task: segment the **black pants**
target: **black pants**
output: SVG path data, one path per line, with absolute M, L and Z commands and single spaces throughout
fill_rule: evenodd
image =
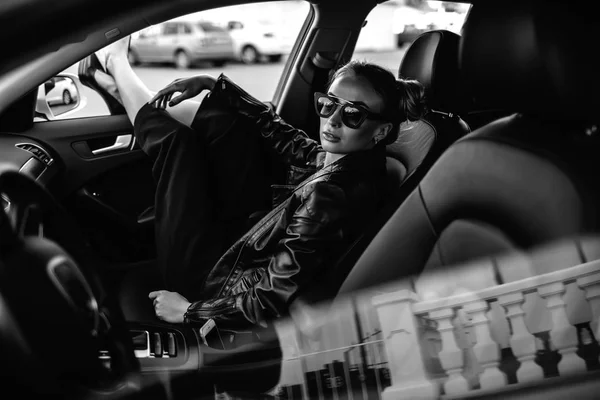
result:
M 201 287 L 208 273 L 228 247 L 250 227 L 248 218 L 250 214 L 269 208 L 271 203 L 270 185 L 274 178 L 273 163 L 257 132 L 253 131 L 252 124 L 243 116 L 203 104 L 195 117 L 191 129 L 170 116 L 168 112 L 145 105 L 136 116 L 134 127 L 135 136 L 144 152 L 154 160 L 152 172 L 156 184 L 155 207 L 155 220 L 158 274 L 162 282 L 154 284 L 155 289 L 165 289 L 178 292 L 191 301 L 202 298 Z

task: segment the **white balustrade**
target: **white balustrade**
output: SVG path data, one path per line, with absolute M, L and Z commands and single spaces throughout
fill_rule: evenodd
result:
M 440 394 L 440 389 L 438 384 L 430 379 L 425 367 L 423 356 L 423 349 L 420 337 L 420 324 L 413 312 L 412 307 L 419 299 L 415 293 L 407 290 L 401 290 L 396 292 L 375 296 L 373 299 L 380 321 L 391 378 L 391 386 L 386 388 L 382 393 L 383 400 L 394 400 L 399 398 L 428 400 L 438 398 Z
M 463 310 L 472 316 L 471 323 L 474 328 L 477 343 L 474 347 L 475 354 L 483 370 L 479 378 L 480 385 L 482 389 L 496 389 L 507 385 L 507 380 L 505 375 L 498 368 L 501 355 L 499 345 L 492 339 L 490 329 L 490 322 L 486 316 L 489 306 L 487 301 L 484 300 L 468 303 L 463 306 Z
M 536 352 L 537 352 L 536 339 L 528 330 L 524 320 L 525 313 L 522 306 L 525 301 L 525 296 L 520 292 L 499 296 L 498 300 L 499 304 L 505 307 L 507 317 L 510 320 L 512 328 L 512 334 L 510 338 L 510 345 L 513 353 L 520 363 L 520 367 L 517 371 L 517 379 L 519 383 L 534 381 L 543 379 L 544 375 L 543 369 L 535 362 Z
M 600 260 L 471 292 L 423 301 L 413 291 L 405 290 L 379 295 L 374 298 L 382 328 L 393 386 L 386 388 L 383 394 L 383 400 L 403 398 L 418 399 L 437 399 L 440 395 L 440 388 L 425 366 L 422 347 L 424 342 L 419 338 L 419 318 L 426 317 L 435 322 L 443 344 L 438 356 L 442 366 L 448 377 L 444 384 L 445 394 L 451 397 L 468 393 L 471 388 L 465 377 L 465 351 L 456 340 L 456 329 L 464 329 L 452 325 L 459 309 L 466 312 L 471 318 L 469 331 L 475 334 L 476 343 L 472 349 L 482 370 L 478 377 L 481 389 L 491 389 L 507 385 L 507 378 L 498 367 L 501 360 L 500 345 L 494 341 L 488 314 L 490 302 L 497 301 L 504 309 L 512 329 L 509 341 L 513 353 L 520 364 L 516 374 L 519 384 L 544 379 L 544 371 L 535 361 L 537 350 L 537 340 L 526 324 L 524 306 L 527 297 L 537 293 L 542 298 L 551 317 L 550 343 L 562 356 L 557 368 L 561 376 L 588 370 L 585 361 L 576 354 L 578 347 L 577 329 L 569 321 L 565 301 L 566 286 L 575 282 L 584 292 L 592 312 L 591 327 L 596 338 L 600 339 Z
M 585 296 L 589 303 L 592 311 L 592 321 L 590 321 L 590 326 L 595 336 L 596 340 L 600 340 L 600 272 L 595 274 L 586 276 L 577 279 L 577 284 L 581 289 L 585 291 Z
M 439 354 L 440 361 L 442 366 L 448 375 L 448 378 L 444 384 L 445 393 L 449 395 L 458 395 L 463 394 L 469 391 L 469 386 L 468 382 L 462 375 L 464 364 L 464 358 L 463 351 L 456 342 L 454 332 L 454 327 L 452 323 L 455 313 L 452 308 L 445 308 L 443 309 L 429 312 L 429 318 L 437 322 L 442 341 L 442 350 Z
M 462 376 L 467 380 L 469 388 L 479 385 L 479 375 L 483 370 L 480 365 L 473 349 L 476 343 L 476 336 L 469 315 L 462 309 L 457 309 L 453 323 L 455 339 L 457 344 L 463 351 L 463 367 Z M 441 340 L 440 345 L 436 353 L 436 358 L 441 350 Z
M 559 375 L 566 375 L 578 372 L 586 371 L 586 366 L 585 361 L 576 354 L 578 342 L 577 331 L 575 327 L 571 325 L 568 319 L 566 311 L 566 304 L 562 298 L 566 290 L 565 285 L 561 282 L 555 282 L 543 285 L 538 288 L 538 292 L 547 302 L 547 306 L 551 313 L 552 317 L 553 326 L 550 332 L 550 338 L 554 346 L 558 350 L 562 357 L 558 365 Z

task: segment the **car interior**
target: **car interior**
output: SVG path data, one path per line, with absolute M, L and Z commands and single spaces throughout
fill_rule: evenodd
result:
M 313 312 L 336 313 L 336 302 L 367 295 L 371 317 L 381 321 L 377 345 L 385 346 L 389 378 L 377 378 L 378 393 L 369 393 L 362 378 L 362 398 L 564 398 L 566 391 L 577 398 L 591 398 L 598 389 L 600 294 L 600 211 L 598 111 L 599 65 L 592 53 L 599 31 L 584 2 L 473 0 L 460 34 L 438 27 L 420 35 L 394 63 L 398 78 L 419 80 L 425 86 L 429 111 L 421 120 L 402 125 L 398 140 L 386 148 L 390 190 L 385 204 L 362 236 L 310 289 L 298 294 L 292 309 L 300 308 L 313 330 L 322 331 L 331 318 L 318 319 Z M 110 42 L 185 14 L 255 1 L 164 0 L 64 0 L 47 14 L 41 0 L 7 2 L 0 10 L 0 47 L 4 54 L 0 67 L 0 254 L 0 343 L 4 353 L 0 376 L 6 389 L 27 396 L 73 399 L 181 399 L 214 398 L 215 390 L 240 398 L 358 398 L 331 381 L 333 366 L 326 373 L 327 384 L 305 382 L 297 395 L 285 370 L 302 357 L 289 353 L 288 339 L 276 333 L 263 341 L 226 349 L 209 346 L 194 327 L 167 323 L 131 312 L 151 304 L 131 295 L 135 289 L 122 283 L 128 272 L 155 259 L 152 163 L 136 143 L 132 125 L 120 105 L 101 94 L 109 115 L 35 120 L 40 85 L 55 76 L 68 76 L 81 91 L 83 79 L 62 72 Z M 312 104 L 313 92 L 324 90 L 332 70 L 352 58 L 361 32 L 379 1 L 309 0 L 309 10 L 271 98 L 264 100 L 289 123 L 317 140 L 319 121 Z M 528 343 L 544 342 L 553 356 L 551 367 L 535 358 L 547 374 L 533 378 L 517 368 L 534 359 L 535 350 L 519 351 L 517 341 L 526 330 Z M 428 363 L 423 339 L 397 339 L 405 320 L 418 325 L 423 338 L 432 331 L 414 321 L 433 321 L 435 342 L 443 343 Z M 535 314 L 537 293 L 548 302 L 548 329 L 532 329 L 517 320 L 523 312 L 510 307 L 521 300 L 527 313 Z M 506 309 L 508 337 L 500 355 L 484 346 L 501 339 L 488 313 L 500 304 Z M 454 316 L 460 307 L 472 314 L 462 322 L 475 340 L 458 351 L 451 337 L 460 337 Z M 409 318 L 396 308 L 410 291 Z M 479 368 L 453 357 L 471 352 Z M 418 354 L 403 359 L 402 346 L 416 348 Z M 588 312 L 574 323 L 571 313 L 579 307 Z M 290 313 L 281 324 L 298 324 L 297 315 Z M 585 304 L 570 301 L 576 286 Z M 509 380 L 498 385 L 498 368 Z M 588 328 L 592 339 L 585 343 L 581 333 Z M 402 366 L 428 364 L 406 372 Z M 518 291 L 519 300 L 505 300 Z M 247 218 L 253 222 L 264 210 Z M 76 107 L 87 106 L 80 98 Z

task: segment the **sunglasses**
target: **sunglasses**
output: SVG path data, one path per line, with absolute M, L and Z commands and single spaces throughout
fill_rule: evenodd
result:
M 372 112 L 365 107 L 361 105 L 346 101 L 341 104 L 340 99 L 334 96 L 318 92 L 314 93 L 314 104 L 317 113 L 320 117 L 327 118 L 334 114 L 338 107 L 341 107 L 341 119 L 343 124 L 350 128 L 355 129 L 359 128 L 364 122 L 367 119 L 380 120 L 385 118 L 380 114 Z

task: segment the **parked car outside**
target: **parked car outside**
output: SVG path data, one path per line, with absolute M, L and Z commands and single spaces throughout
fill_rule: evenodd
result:
M 233 43 L 232 38 L 226 30 L 219 26 L 207 21 L 196 21 L 172 20 L 146 29 L 132 39 L 129 57 L 132 64 L 147 63 L 173 63 L 178 69 L 186 69 L 199 62 L 208 61 L 217 66 L 222 66 L 228 61 L 235 59 Z
M 46 82 L 46 99 L 49 106 L 58 105 L 68 105 L 78 100 L 78 92 L 74 82 L 70 79 L 63 77 L 54 77 Z
M 451 6 L 448 4 L 457 4 L 437 1 L 426 1 L 419 7 L 407 5 L 400 5 L 395 9 L 393 17 L 392 30 L 396 38 L 396 42 L 398 47 L 408 43 L 412 43 L 418 36 L 425 32 L 436 29 L 442 29 L 451 31 L 458 33 L 464 22 L 469 8 L 469 4 L 461 4 L 457 6 Z
M 266 21 L 246 20 L 248 21 L 232 20 L 227 22 L 227 28 L 233 40 L 235 53 L 238 60 L 246 64 L 252 64 L 264 61 L 279 62 L 283 56 L 290 53 L 295 37 L 290 34 L 288 30 L 272 22 Z

